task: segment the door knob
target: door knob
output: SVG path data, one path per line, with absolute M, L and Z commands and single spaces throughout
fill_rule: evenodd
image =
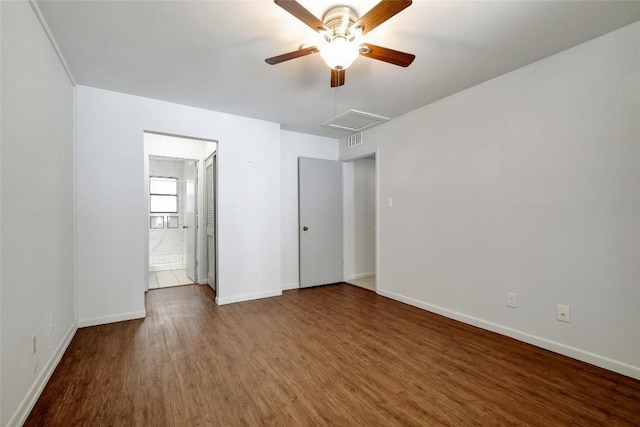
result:
M 307 226 L 303 226 L 303 231 L 307 231 L 308 229 L 308 227 Z

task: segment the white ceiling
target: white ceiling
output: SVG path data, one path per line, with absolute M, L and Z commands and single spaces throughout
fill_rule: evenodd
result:
M 416 60 L 407 69 L 361 57 L 346 71 L 346 85 L 336 90 L 329 86 L 330 71 L 318 54 L 272 66 L 265 63 L 265 58 L 298 49 L 302 43 L 313 43 L 320 36 L 270 0 L 248 1 L 42 1 L 38 4 L 78 84 L 90 86 L 281 123 L 284 129 L 332 137 L 342 137 L 348 133 L 320 126 L 328 119 L 351 108 L 392 118 L 477 84 L 591 39 L 640 19 L 640 1 L 414 1 L 411 6 L 363 37 L 367 42 L 415 54 Z M 320 19 L 331 6 L 343 4 L 330 0 L 300 0 L 301 4 Z M 378 0 L 348 0 L 360 17 L 376 4 Z

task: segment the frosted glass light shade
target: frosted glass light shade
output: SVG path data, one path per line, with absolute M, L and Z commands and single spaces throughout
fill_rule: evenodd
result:
M 347 68 L 352 64 L 359 54 L 359 47 L 345 38 L 339 37 L 335 38 L 329 43 L 323 47 L 320 53 L 322 57 L 329 67 L 338 70 L 342 70 Z

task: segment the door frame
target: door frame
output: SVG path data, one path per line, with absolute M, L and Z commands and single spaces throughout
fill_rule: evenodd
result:
M 186 168 L 190 168 L 192 163 L 195 164 L 194 202 L 194 222 L 196 231 L 189 231 L 189 212 L 187 204 L 188 197 L 187 178 L 186 173 L 184 177 L 185 189 L 185 225 L 187 230 L 185 243 L 186 247 L 186 271 L 187 277 L 195 283 L 201 283 L 200 267 L 201 254 L 199 230 L 202 230 L 199 223 L 201 205 L 200 201 L 201 185 L 200 179 L 201 175 L 200 171 L 201 167 L 199 160 L 184 159 Z M 193 241 L 193 253 L 195 265 L 193 267 L 194 277 L 189 276 L 190 269 L 189 266 L 189 233 Z
M 143 171 L 144 181 L 144 205 L 145 207 L 143 221 L 145 233 L 144 234 L 145 242 L 144 246 L 145 250 L 144 255 L 144 292 L 149 291 L 149 157 L 164 157 L 185 160 L 197 161 L 198 165 L 198 181 L 197 202 L 198 208 L 203 205 L 204 195 L 204 186 L 200 183 L 204 182 L 204 153 L 198 157 L 194 157 L 166 154 L 161 154 L 151 153 L 144 142 L 144 133 L 159 135 L 173 138 L 209 142 L 215 144 L 215 153 L 218 154 L 220 145 L 219 141 L 212 139 L 166 133 L 147 130 L 143 130 L 143 151 L 144 167 Z M 198 228 L 197 241 L 197 251 L 196 258 L 198 263 L 197 272 L 199 282 L 206 283 L 206 273 L 203 273 L 206 263 L 203 262 L 204 256 L 203 250 L 206 237 L 206 229 L 204 225 L 204 216 L 198 212 L 197 219 Z M 216 248 L 218 246 L 217 233 L 216 235 Z M 217 276 L 216 281 L 219 288 L 219 281 Z
M 351 155 L 343 156 L 340 160 L 344 163 L 368 157 L 374 154 L 375 158 L 375 175 L 374 179 L 375 191 L 375 257 L 376 293 L 380 292 L 382 281 L 380 275 L 380 241 L 379 237 L 380 229 L 380 178 L 380 153 L 381 151 L 379 147 L 376 147 L 363 150 Z M 351 231 L 347 223 L 346 212 L 344 208 L 346 205 L 344 186 L 343 180 L 343 258 L 347 254 L 347 233 Z M 344 277 L 347 277 L 347 266 L 344 262 Z

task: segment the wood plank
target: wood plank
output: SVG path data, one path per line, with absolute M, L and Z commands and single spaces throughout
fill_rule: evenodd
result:
M 638 425 L 640 418 L 640 381 L 614 373 L 376 295 L 369 291 L 345 284 L 284 292 L 284 296 L 217 307 L 210 287 L 196 285 L 148 291 L 146 319 L 80 329 L 27 420 L 25 426 L 118 425 L 136 426 L 203 425 L 515 425 L 552 426 L 567 425 Z

